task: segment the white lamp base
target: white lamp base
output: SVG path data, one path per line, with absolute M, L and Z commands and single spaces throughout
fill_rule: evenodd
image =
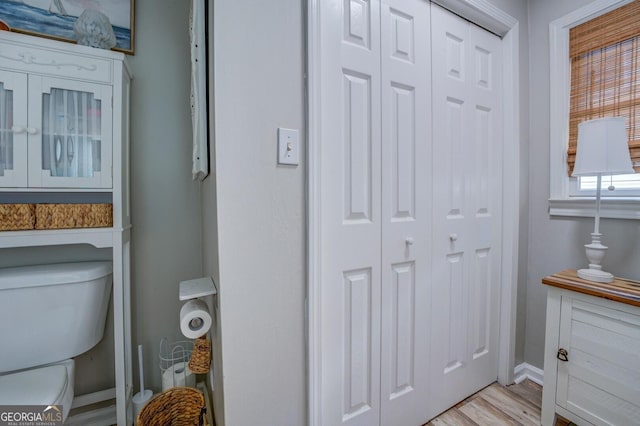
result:
M 608 248 L 601 243 L 601 238 L 602 234 L 595 232 L 591 234 L 592 238 L 592 243 L 585 245 L 585 249 L 586 255 L 589 261 L 589 269 L 582 269 L 578 270 L 577 274 L 580 278 L 596 282 L 608 283 L 613 282 L 614 276 L 610 273 L 603 271 L 600 264 L 605 255 Z
M 597 282 L 606 283 L 614 282 L 614 278 L 613 274 L 601 270 L 593 269 L 581 269 L 577 271 L 578 278 L 579 277 L 586 280 Z

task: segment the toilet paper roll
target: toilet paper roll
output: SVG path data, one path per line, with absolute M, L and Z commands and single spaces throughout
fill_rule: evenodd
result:
M 209 331 L 212 321 L 207 304 L 203 300 L 195 299 L 189 301 L 183 305 L 180 311 L 180 329 L 184 336 L 188 338 L 193 339 L 203 336 Z
M 163 372 L 162 377 L 162 390 L 164 391 L 172 387 L 195 387 L 196 377 L 194 373 L 188 368 L 188 362 L 178 362 Z

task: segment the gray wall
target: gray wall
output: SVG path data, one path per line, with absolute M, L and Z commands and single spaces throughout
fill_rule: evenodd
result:
M 230 0 L 217 0 L 214 11 L 215 89 L 215 150 L 216 174 L 205 181 L 203 187 L 204 270 L 215 278 L 219 291 L 217 320 L 218 346 L 214 348 L 214 358 L 224 357 L 224 378 L 218 361 L 216 368 L 215 413 L 218 424 L 253 424 L 268 419 L 270 424 L 305 424 L 306 393 L 304 317 L 305 273 L 305 165 L 303 160 L 298 168 L 276 166 L 276 127 L 304 128 L 305 104 L 303 85 L 305 17 L 300 0 L 281 0 L 277 7 L 262 1 L 235 2 Z M 527 261 L 528 123 L 528 27 L 526 1 L 495 0 L 491 1 L 520 21 L 521 117 L 521 171 L 521 241 L 519 259 Z M 518 360 L 523 359 L 525 316 L 518 317 Z M 521 267 L 521 293 L 525 295 L 526 267 Z M 520 300 L 520 313 L 525 311 L 524 295 Z M 220 396 L 224 388 L 224 402 Z
M 305 104 L 303 86 L 304 49 L 303 2 L 299 0 L 280 0 L 276 3 L 260 0 L 219 0 L 214 3 L 215 83 L 215 142 L 216 176 L 203 186 L 205 270 L 216 278 L 219 292 L 217 322 L 222 333 L 215 357 L 224 356 L 224 422 L 220 413 L 221 400 L 216 396 L 216 418 L 219 425 L 249 425 L 254 424 L 301 425 L 306 423 L 305 339 L 304 299 L 306 290 L 305 253 L 305 151 L 304 130 Z M 301 164 L 297 167 L 285 167 L 276 165 L 276 136 L 278 127 L 298 128 L 302 138 Z M 216 367 L 218 384 L 221 375 Z
M 189 2 L 181 0 L 137 0 L 135 6 L 135 56 L 127 56 L 134 77 L 131 88 L 131 101 L 132 249 L 131 253 L 133 354 L 135 391 L 138 392 L 137 344 L 143 344 L 145 353 L 145 384 L 156 392 L 161 390 L 158 356 L 160 338 L 167 337 L 172 340 L 182 338 L 179 328 L 178 282 L 184 279 L 202 277 L 200 184 L 191 180 L 191 123 L 189 102 L 190 66 L 188 26 Z M 104 340 L 91 351 L 77 358 L 76 395 L 114 386 L 112 327 L 112 313 L 110 309 Z M 72 246 L 8 249 L 0 249 L 0 267 L 7 266 L 110 258 L 110 250 L 96 249 L 86 245 Z
M 131 103 L 132 245 L 132 310 L 135 383 L 137 392 L 137 344 L 143 344 L 145 353 L 145 380 L 156 392 L 161 390 L 158 357 L 160 338 L 165 337 L 171 340 L 184 339 L 179 330 L 179 315 L 178 286 L 180 281 L 202 276 L 200 184 L 191 180 L 190 63 L 188 26 L 189 2 L 181 0 L 138 0 L 136 4 L 135 56 L 128 57 L 134 77 L 132 82 Z
M 529 97 L 530 101 L 530 131 L 529 166 L 531 173 L 529 181 L 530 217 L 526 306 L 526 335 L 524 359 L 529 363 L 539 368 L 543 368 L 543 355 L 546 307 L 546 288 L 539 282 L 543 276 L 565 269 L 586 267 L 586 261 L 583 245 L 590 242 L 590 233 L 593 229 L 593 218 L 566 218 L 550 217 L 548 213 L 549 179 L 549 23 L 591 2 L 591 0 L 536 0 L 529 2 L 531 85 Z M 603 219 L 601 223 L 604 244 L 610 247 L 603 263 L 604 269 L 623 277 L 640 279 L 640 225 L 639 221 Z

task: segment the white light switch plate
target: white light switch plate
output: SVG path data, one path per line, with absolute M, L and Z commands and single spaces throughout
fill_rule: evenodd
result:
M 299 129 L 294 129 L 278 128 L 278 163 L 288 165 L 299 165 Z

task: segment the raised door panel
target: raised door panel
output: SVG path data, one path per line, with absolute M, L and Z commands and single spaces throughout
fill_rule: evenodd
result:
M 420 425 L 428 421 L 428 327 L 430 243 L 430 146 L 431 140 L 429 22 L 430 4 L 422 0 L 384 0 L 381 9 L 381 91 L 382 207 L 382 298 L 381 385 L 381 425 Z
M 472 119 L 467 127 L 470 131 L 469 142 L 464 151 L 469 160 L 467 178 L 467 199 L 469 203 L 469 224 L 468 233 L 471 242 L 470 261 L 468 274 L 469 286 L 469 313 L 467 338 L 468 344 L 467 355 L 472 385 L 479 390 L 497 378 L 499 317 L 500 308 L 499 297 L 502 244 L 501 239 L 503 173 L 502 175 L 503 150 L 501 70 L 502 60 L 500 38 L 474 25 L 469 23 L 469 54 L 470 82 L 473 86 L 471 109 Z
M 431 398 L 437 414 L 497 379 L 497 364 L 500 273 L 500 237 L 502 178 L 502 124 L 500 120 L 500 40 L 495 36 L 433 4 L 432 9 L 433 119 L 433 218 L 433 291 L 431 297 Z
M 565 295 L 562 297 L 559 347 L 568 350 L 568 362 L 557 362 L 557 383 L 556 404 L 594 424 L 618 424 L 623 425 L 640 424 L 640 343 L 640 314 L 627 307 L 617 304 L 592 303 Z
M 27 138 L 28 132 L 27 111 L 27 76 L 24 74 L 4 71 L 0 71 L 0 187 L 27 187 Z
M 29 126 L 37 131 L 29 136 L 29 188 L 85 188 L 106 189 L 112 187 L 112 90 L 111 86 L 30 75 L 29 80 Z
M 322 246 L 329 248 L 321 253 L 322 345 L 322 424 L 369 425 L 379 424 L 380 402 L 380 228 L 380 96 L 380 2 L 368 0 L 329 0 L 320 4 L 320 16 L 323 36 L 320 41 L 322 100 L 320 108 L 323 119 L 321 125 L 321 212 Z

